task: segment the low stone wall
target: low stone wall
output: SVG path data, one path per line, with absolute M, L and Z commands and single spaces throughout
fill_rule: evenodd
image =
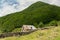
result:
M 10 33 L 6 33 L 0 34 L 0 38 L 2 38 L 14 36 L 20 36 L 29 34 L 37 30 L 32 30 L 34 31 L 26 32 L 22 32 Z

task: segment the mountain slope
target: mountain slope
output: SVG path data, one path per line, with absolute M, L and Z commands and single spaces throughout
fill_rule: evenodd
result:
M 16 28 L 18 28 L 25 24 L 28 25 L 37 25 L 41 22 L 45 23 L 44 24 L 48 23 L 53 20 L 60 20 L 60 7 L 54 6 L 55 5 L 50 5 L 46 3 L 45 3 L 38 1 L 40 2 L 37 2 L 33 4 L 26 9 L 20 12 L 18 12 L 11 14 L 8 15 L 0 18 L 0 30 L 2 30 L 4 32 L 9 32 Z

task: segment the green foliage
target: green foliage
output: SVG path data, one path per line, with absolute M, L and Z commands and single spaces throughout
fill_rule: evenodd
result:
M 54 20 L 50 22 L 49 25 L 52 26 L 58 26 L 57 21 Z
M 21 32 L 21 28 L 17 28 L 13 30 L 11 31 L 13 32 Z
M 41 21 L 38 26 L 39 27 L 41 28 L 45 26 L 44 25 Z
M 37 27 L 38 24 L 41 25 L 38 23 L 43 22 L 44 24 L 48 23 L 53 20 L 60 20 L 60 7 L 54 6 L 55 5 L 50 5 L 46 3 L 40 2 L 40 1 L 33 4 L 24 10 L 20 12 L 13 13 L 6 16 L 0 18 L 0 29 L 4 32 L 9 32 L 16 28 L 18 28 L 23 27 L 21 26 L 26 24 L 27 25 L 36 25 Z
M 32 24 L 37 28 L 38 28 L 38 24 L 36 23 Z
M 60 26 L 60 21 L 57 22 L 58 26 Z

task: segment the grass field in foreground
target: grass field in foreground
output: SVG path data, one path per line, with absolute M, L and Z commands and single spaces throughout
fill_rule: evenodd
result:
M 0 39 L 1 40 L 60 40 L 60 27 L 58 25 L 58 27 L 47 29 L 43 30 L 39 30 L 32 33 L 24 36 L 19 36 L 21 37 L 17 36 L 19 37 L 12 36 L 14 37 L 9 37 Z

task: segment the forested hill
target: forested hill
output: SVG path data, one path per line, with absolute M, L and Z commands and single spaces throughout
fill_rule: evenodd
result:
M 50 21 L 55 20 L 59 21 L 60 19 L 60 7 L 58 7 L 54 5 L 52 5 L 42 2 L 38 1 L 40 2 L 37 2 L 33 4 L 24 10 L 20 12 L 18 12 L 11 14 L 8 15 L 0 18 L 0 30 L 4 32 L 9 32 L 16 28 L 18 28 L 25 24 L 28 25 L 37 25 L 41 22 L 45 24 L 49 23 Z M 5 10 L 5 9 L 4 8 L 4 10 Z

